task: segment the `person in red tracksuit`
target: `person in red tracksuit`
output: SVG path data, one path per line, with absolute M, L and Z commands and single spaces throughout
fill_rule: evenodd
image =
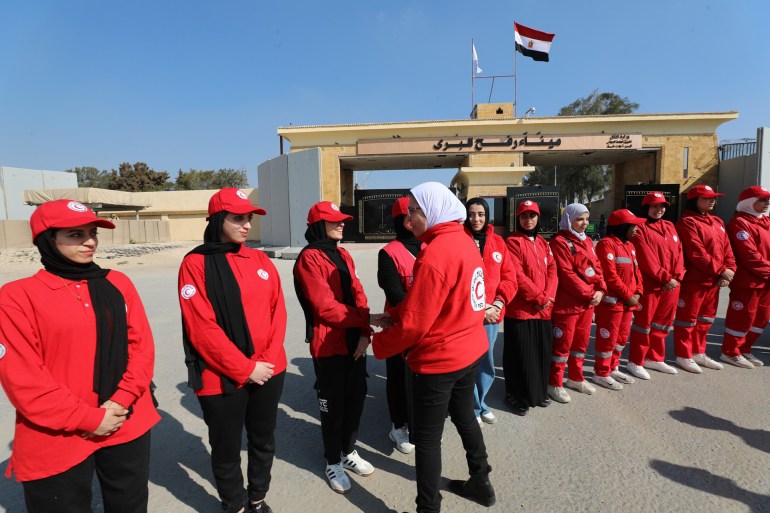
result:
M 640 308 L 635 314 L 631 327 L 629 356 L 626 368 L 634 376 L 640 379 L 649 380 L 650 376 L 646 369 L 651 369 L 668 374 L 677 374 L 677 369 L 665 363 L 666 337 L 671 330 L 679 294 L 679 285 L 684 276 L 684 260 L 682 252 L 682 245 L 673 223 L 662 219 L 669 204 L 661 192 L 651 192 L 643 198 L 642 203 L 647 219 L 645 224 L 640 225 L 636 235 L 631 241 L 636 249 L 636 253 L 643 279 L 644 294 L 640 302 Z
M 701 366 L 717 370 L 722 369 L 722 365 L 706 355 L 706 336 L 715 319 L 720 288 L 728 286 L 734 278 L 736 263 L 722 220 L 711 213 L 715 206 L 717 197 L 723 196 L 707 185 L 696 185 L 687 192 L 686 211 L 675 225 L 683 246 L 686 273 L 682 281 L 674 323 L 674 332 L 676 364 L 688 372 L 702 373 Z
M 178 276 L 179 299 L 183 324 L 183 342 L 188 370 L 188 385 L 194 390 L 202 410 L 211 449 L 211 464 L 222 509 L 229 512 L 270 513 L 271 509 L 264 500 L 269 488 L 275 449 L 275 432 L 278 403 L 282 392 L 287 363 L 284 345 L 287 316 L 279 273 L 269 258 L 262 252 L 245 246 L 253 215 L 265 215 L 265 210 L 252 204 L 244 192 L 236 188 L 223 188 L 210 198 L 208 209 L 208 224 L 203 235 L 204 243 L 183 257 Z M 244 428 L 246 432 L 248 464 L 247 479 L 248 502 L 244 503 L 244 478 L 241 469 L 241 441 Z
M 139 513 L 147 511 L 151 428 L 160 420 L 151 392 L 154 363 L 154 344 L 149 322 L 135 287 L 123 273 L 98 267 L 93 261 L 98 244 L 97 228 L 115 229 L 114 225 L 79 202 L 64 199 L 41 204 L 29 218 L 33 241 L 39 251 L 44 269 L 32 276 L 5 284 L 0 291 L 0 382 L 16 412 L 15 433 L 7 477 L 13 472 L 22 485 L 28 513 L 66 512 L 71 513 L 91 513 L 92 483 L 95 473 L 99 481 L 105 513 Z
M 552 349 L 552 336 L 551 315 L 557 288 L 557 272 L 554 258 L 545 239 L 538 235 L 540 212 L 538 204 L 532 200 L 523 200 L 517 206 L 517 230 L 507 238 L 506 245 L 517 272 L 518 292 L 505 308 L 503 366 L 506 390 L 506 403 L 516 415 L 525 415 L 530 408 L 535 406 L 546 407 L 551 401 L 548 394 L 550 364 Z
M 397 322 L 398 318 L 398 309 L 413 281 L 413 269 L 416 257 L 425 245 L 415 237 L 407 220 L 408 208 L 408 197 L 402 197 L 393 203 L 392 212 L 396 239 L 385 245 L 378 255 L 378 283 L 385 293 L 386 299 L 384 311 Z M 412 453 L 414 446 L 409 439 L 408 419 L 409 415 L 407 381 L 409 379 L 403 354 L 397 354 L 386 359 L 386 394 L 392 425 L 388 438 L 394 442 L 396 449 L 405 454 Z
M 489 223 L 489 205 L 483 198 L 472 198 L 466 202 L 467 216 L 465 226 L 466 233 L 473 238 L 481 254 L 484 265 L 485 288 L 487 301 L 484 324 L 489 343 L 489 349 L 485 357 L 481 362 L 476 378 L 476 388 L 474 394 L 474 410 L 477 420 L 490 424 L 497 423 L 497 419 L 485 402 L 485 398 L 495 379 L 494 346 L 499 330 L 499 325 L 504 318 L 504 307 L 515 295 L 517 290 L 516 271 L 509 256 L 503 239 L 494 232 L 494 226 Z
M 413 422 L 410 428 L 415 443 L 417 498 L 417 513 L 435 513 L 440 511 L 441 453 L 442 433 L 448 412 L 456 427 L 465 451 L 470 478 L 466 480 L 451 480 L 448 485 L 450 491 L 488 506 L 495 503 L 495 492 L 489 480 L 491 470 L 481 429 L 474 416 L 473 405 L 476 372 L 489 344 L 483 325 L 486 304 L 485 285 L 482 258 L 471 239 L 464 233 L 462 224 L 467 214 L 462 202 L 445 186 L 434 181 L 413 187 L 409 200 L 409 221 L 416 236 L 428 246 L 418 254 L 414 267 L 414 281 L 400 305 L 398 322 L 394 326 L 374 335 L 373 346 L 375 356 L 379 359 L 406 352 L 406 361 L 412 373 Z
M 606 292 L 602 270 L 591 239 L 585 232 L 589 222 L 589 210 L 579 202 L 565 206 L 559 225 L 560 231 L 551 239 L 550 246 L 556 262 L 559 286 L 556 296 L 552 318 L 553 330 L 553 345 L 549 385 L 549 395 L 558 402 L 567 403 L 572 400 L 562 385 L 565 366 L 568 362 L 568 387 L 589 395 L 595 393 L 595 388 L 584 379 L 583 372 L 583 363 L 589 343 L 594 310 Z
M 754 343 L 761 335 L 770 319 L 770 218 L 767 217 L 770 204 L 770 190 L 760 186 L 752 186 L 741 192 L 734 216 L 727 225 L 727 231 L 737 263 L 737 270 L 734 278 L 730 285 L 730 299 L 725 322 L 721 359 L 735 366 L 751 369 L 765 364 L 750 352 Z
M 595 361 L 593 381 L 603 387 L 613 390 L 622 390 L 622 383 L 633 383 L 634 379 L 619 370 L 619 359 L 628 339 L 633 311 L 637 310 L 643 291 L 643 285 L 635 248 L 630 241 L 637 233 L 637 226 L 644 223 L 645 219 L 636 217 L 626 209 L 621 209 L 610 214 L 607 221 L 607 234 L 599 242 L 596 249 L 602 268 L 608 291 L 596 309 Z
M 306 320 L 306 342 L 309 342 L 316 376 L 316 388 L 319 406 L 324 453 L 327 464 L 325 474 L 332 489 L 338 493 L 346 493 L 352 485 L 344 470 L 349 470 L 361 476 L 370 476 L 375 468 L 360 456 L 354 448 L 367 391 L 366 350 L 370 342 L 371 323 L 379 324 L 382 315 L 370 315 L 367 299 L 350 254 L 337 243 L 342 240 L 344 223 L 353 218 L 342 213 L 337 205 L 328 201 L 321 201 L 312 206 L 308 213 L 305 237 L 308 243 L 298 256 L 293 270 L 296 292 Z

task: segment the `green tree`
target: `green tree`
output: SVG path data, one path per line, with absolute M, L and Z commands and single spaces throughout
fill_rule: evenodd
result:
M 524 185 L 557 185 L 562 201 L 568 203 L 575 201 L 589 204 L 594 196 L 601 193 L 612 184 L 611 166 L 594 166 L 553 166 L 537 167 L 535 171 L 526 176 L 523 181 Z M 633 113 L 639 108 L 639 104 L 632 102 L 627 98 L 608 92 L 599 93 L 597 88 L 592 93 L 585 97 L 577 100 L 559 110 L 558 116 L 611 115 Z
M 140 162 L 132 164 L 125 162 L 120 164 L 118 170 L 112 170 L 109 176 L 108 187 L 109 189 L 126 191 L 131 192 L 139 192 L 158 191 L 170 189 L 172 185 L 169 182 L 169 176 L 167 172 L 158 172 L 150 168 L 146 163 Z
M 78 187 L 108 188 L 110 174 L 106 171 L 102 171 L 94 167 L 75 167 L 77 168 L 65 170 L 66 172 L 75 173 L 77 176 Z
M 175 186 L 177 190 L 195 190 L 218 189 L 229 187 L 245 188 L 248 187 L 248 181 L 245 170 L 226 169 L 212 170 L 196 170 L 192 169 L 187 172 L 179 170 L 176 180 Z

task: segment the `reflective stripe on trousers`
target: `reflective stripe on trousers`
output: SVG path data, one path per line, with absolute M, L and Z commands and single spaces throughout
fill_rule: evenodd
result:
M 650 334 L 651 329 L 646 329 L 638 326 L 634 324 L 631 325 L 631 330 L 641 333 L 646 334 Z

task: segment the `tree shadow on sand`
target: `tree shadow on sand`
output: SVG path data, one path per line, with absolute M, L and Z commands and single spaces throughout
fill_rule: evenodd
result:
M 753 513 L 767 512 L 767 506 L 770 501 L 770 496 L 756 493 L 742 488 L 732 480 L 698 468 L 683 466 L 659 460 L 650 460 L 649 466 L 661 475 L 675 482 L 698 490 L 746 504 Z
M 670 416 L 679 421 L 699 428 L 729 432 L 740 438 L 749 446 L 770 454 L 770 431 L 759 429 L 750 429 L 741 427 L 730 420 L 714 416 L 702 410 L 690 407 L 685 407 L 681 410 L 674 410 L 669 412 Z

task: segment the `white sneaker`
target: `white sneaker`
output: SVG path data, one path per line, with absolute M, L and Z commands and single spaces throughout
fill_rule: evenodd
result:
M 729 356 L 722 353 L 721 360 L 737 367 L 752 369 L 754 368 L 754 365 L 742 355 L 734 356 Z
M 326 476 L 332 489 L 336 492 L 342 494 L 346 493 L 351 488 L 351 484 L 349 478 L 345 472 L 342 463 L 339 463 L 326 466 Z
M 618 366 L 615 370 L 611 371 L 610 376 L 617 381 L 627 384 L 631 384 L 635 383 L 634 378 L 620 371 Z
M 476 420 L 480 427 L 481 426 L 483 425 L 483 422 L 480 416 L 478 416 L 477 415 Z
M 583 393 L 587 395 L 592 395 L 596 392 L 596 388 L 585 380 L 581 381 L 574 381 L 567 379 L 565 383 L 567 387 L 572 389 L 578 392 Z
M 389 434 L 390 440 L 394 442 L 397 450 L 405 454 L 409 454 L 413 451 L 415 446 L 409 442 L 409 434 L 407 426 L 405 425 L 400 428 L 393 427 Z
M 365 477 L 371 475 L 374 471 L 374 467 L 368 462 L 358 455 L 357 451 L 355 450 L 347 455 L 341 454 L 342 464 L 345 469 L 350 470 L 361 476 Z
M 627 370 L 634 376 L 642 380 L 649 380 L 651 379 L 649 374 L 643 366 L 636 365 L 632 362 L 628 362 L 626 366 Z
M 693 360 L 701 366 L 711 369 L 715 370 L 719 370 L 723 369 L 723 365 L 715 361 L 709 357 L 704 353 L 693 355 Z
M 486 423 L 489 424 L 493 424 L 497 422 L 497 419 L 494 414 L 490 411 L 489 412 L 483 413 L 481 415 L 481 420 Z
M 622 390 L 623 386 L 610 376 L 605 377 L 603 376 L 594 375 L 592 379 L 597 384 L 605 388 L 612 390 Z
M 555 401 L 564 404 L 571 402 L 571 398 L 567 392 L 563 387 L 558 387 L 548 386 L 547 391 L 549 396 Z
M 663 361 L 659 361 L 645 360 L 644 364 L 646 368 L 667 374 L 678 374 L 678 371 L 673 366 L 669 365 Z
M 759 367 L 764 366 L 764 363 L 759 359 L 757 357 L 750 353 L 745 353 L 743 356 L 756 367 Z
M 687 358 L 677 357 L 675 362 L 678 366 L 687 371 L 693 373 L 698 374 L 702 373 L 702 369 L 698 365 L 692 358 Z

